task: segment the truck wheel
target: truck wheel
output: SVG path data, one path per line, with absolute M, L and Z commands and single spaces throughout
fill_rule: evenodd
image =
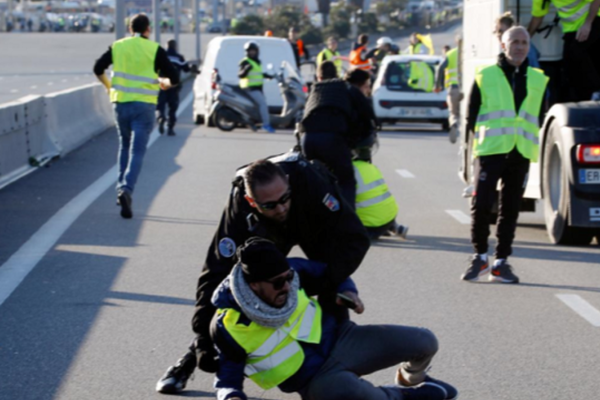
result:
M 564 155 L 560 140 L 560 126 L 554 120 L 550 127 L 544 149 L 545 160 L 543 167 L 543 197 L 545 221 L 548 235 L 551 242 L 555 244 L 589 245 L 594 233 L 591 229 L 570 227 L 568 224 L 569 214 L 568 216 L 570 193 L 568 178 L 563 167 Z
M 205 120 L 204 116 L 200 114 L 196 114 L 194 120 L 196 125 L 200 125 L 204 124 Z

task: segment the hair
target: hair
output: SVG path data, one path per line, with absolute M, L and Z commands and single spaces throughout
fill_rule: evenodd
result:
M 364 45 L 368 43 L 369 37 L 367 34 L 362 34 L 358 36 L 358 43 L 362 45 Z
M 450 51 L 451 47 L 450 45 L 444 45 L 443 48 L 444 51 L 446 52 Z
M 150 20 L 146 14 L 141 13 L 133 16 L 130 21 L 130 28 L 133 33 L 137 33 L 142 34 L 146 32 L 150 25 Z
M 501 40 L 502 43 L 507 44 L 511 33 L 515 31 L 521 31 L 525 33 L 527 36 L 529 40 L 531 38 L 530 37 L 529 33 L 525 27 L 518 25 L 517 25 L 510 28 L 503 33 Z
M 246 194 L 252 198 L 255 198 L 254 194 L 256 187 L 270 183 L 277 177 L 287 180 L 285 172 L 277 165 L 267 160 L 264 159 L 253 162 L 247 169 L 244 175 L 244 178 Z
M 510 28 L 514 26 L 515 24 L 515 20 L 513 16 L 511 11 L 506 12 L 496 19 L 496 25 L 498 25 L 502 24 L 507 26 Z
M 333 79 L 338 77 L 337 73 L 337 69 L 335 65 L 332 61 L 327 60 L 323 62 L 318 66 L 317 75 L 320 80 L 324 80 Z
M 168 49 L 171 49 L 176 50 L 177 48 L 177 42 L 173 39 L 172 39 L 168 41 L 167 44 Z
M 327 42 L 334 41 L 338 42 L 336 41 L 338 41 L 337 37 L 333 36 L 331 36 L 327 38 Z
M 370 75 L 369 73 L 363 70 L 359 69 L 352 69 L 345 74 L 344 80 L 351 84 L 355 86 L 362 86 L 365 82 L 369 80 L 371 76 Z

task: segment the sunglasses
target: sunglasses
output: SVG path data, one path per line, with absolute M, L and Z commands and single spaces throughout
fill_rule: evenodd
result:
M 278 278 L 274 280 L 265 281 L 272 285 L 274 290 L 281 290 L 284 286 L 286 283 L 290 283 L 292 282 L 294 278 L 295 272 L 293 269 L 290 269 L 287 275 Z
M 256 203 L 261 209 L 266 210 L 272 210 L 276 208 L 279 204 L 284 204 L 290 200 L 291 196 L 291 190 L 287 190 L 278 200 L 264 203 Z

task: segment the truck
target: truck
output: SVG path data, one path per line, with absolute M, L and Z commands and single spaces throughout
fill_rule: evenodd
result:
M 540 52 L 540 64 L 546 75 L 550 77 L 548 100 L 551 106 L 539 131 L 539 162 L 531 163 L 521 211 L 535 211 L 539 205 L 543 208 L 546 230 L 550 241 L 555 244 L 589 245 L 594 237 L 600 245 L 600 102 L 587 101 L 575 103 L 560 103 L 562 50 L 562 33 L 556 17 L 556 9 L 551 9 L 538 33 L 533 37 L 532 42 Z M 532 0 L 466 0 L 464 4 L 463 31 L 460 55 L 459 72 L 462 78 L 462 91 L 466 96 L 461 105 L 461 116 L 467 116 L 468 98 L 478 68 L 495 63 L 500 50 L 500 45 L 494 33 L 496 18 L 510 10 L 518 24 L 527 27 L 531 18 Z M 466 132 L 466 118 L 461 118 L 461 140 L 459 176 L 466 184 L 471 184 L 473 175 L 472 160 L 473 135 Z

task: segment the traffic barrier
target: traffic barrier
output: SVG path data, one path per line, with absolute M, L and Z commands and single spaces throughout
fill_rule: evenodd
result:
M 34 170 L 38 166 L 44 164 L 58 154 L 57 150 L 48 139 L 46 133 L 44 115 L 44 104 L 42 96 L 27 96 L 16 101 L 0 106 L 0 188 L 5 186 Z
M 62 156 L 77 148 L 92 138 L 114 125 L 114 120 L 111 103 L 104 87 L 97 83 L 52 94 L 44 96 L 46 119 L 46 130 L 47 134 Z

